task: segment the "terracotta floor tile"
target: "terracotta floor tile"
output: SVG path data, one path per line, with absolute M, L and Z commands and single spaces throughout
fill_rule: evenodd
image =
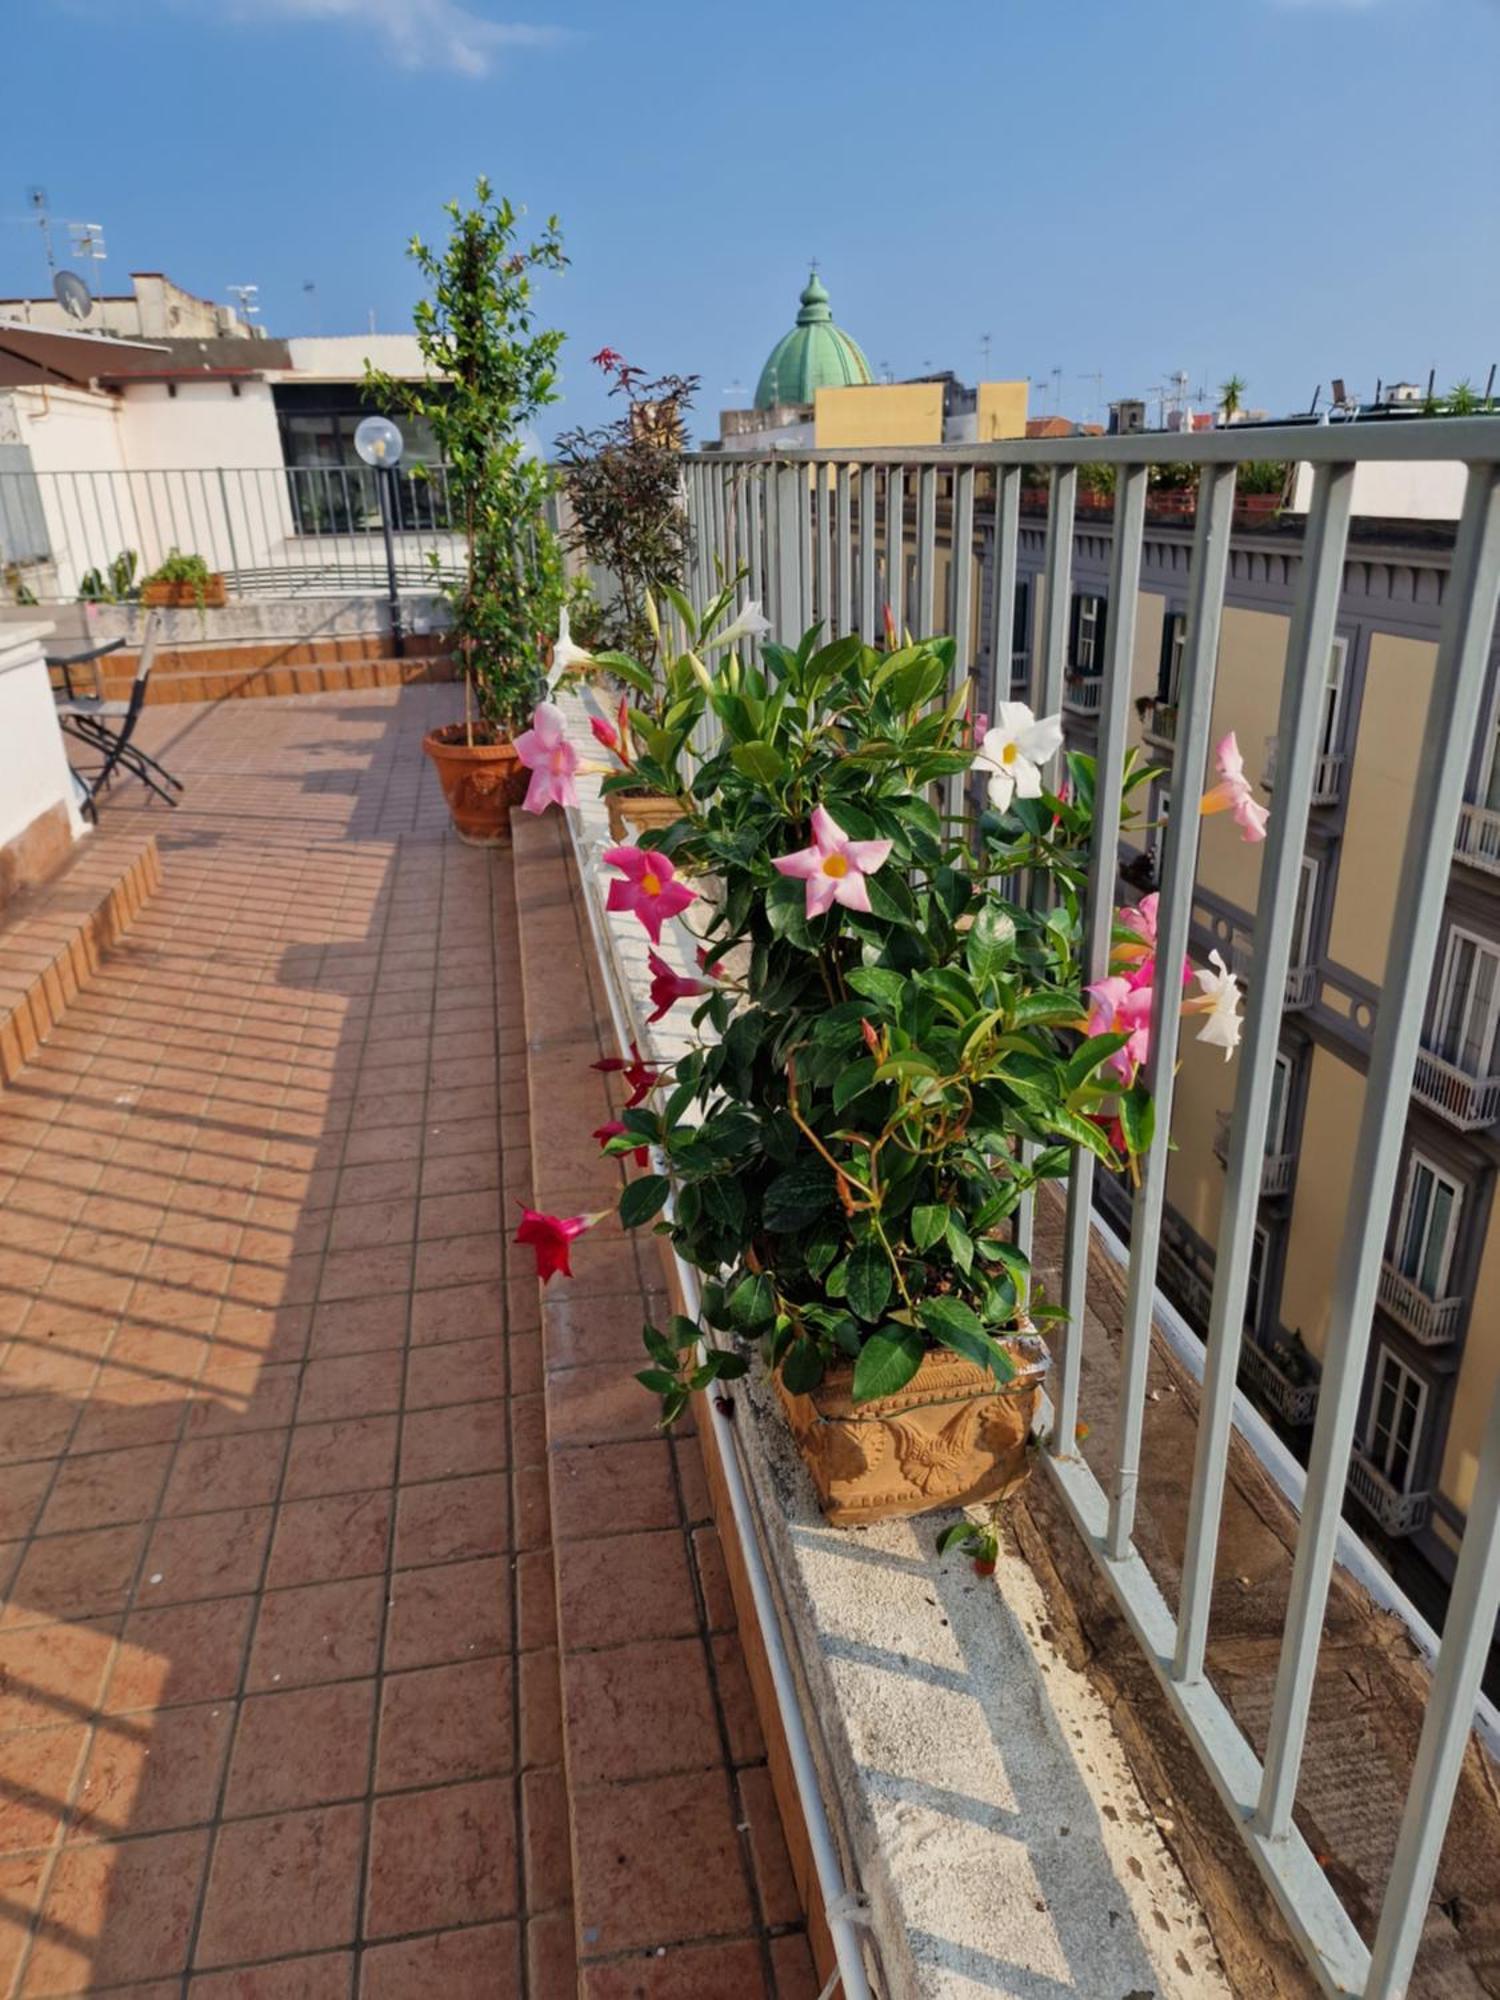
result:
M 572 1911 L 552 1912 L 528 1922 L 525 1927 L 529 1989 L 532 1995 L 566 1995 L 568 2000 L 575 2000 L 580 1988 Z
M 404 1487 L 400 1494 L 396 1523 L 395 1564 L 399 1568 L 498 1553 L 506 1547 L 509 1528 L 509 1490 L 504 1475 L 487 1474 Z
M 107 1713 L 231 1698 L 238 1687 L 240 1667 L 256 1599 L 245 1596 L 132 1611 L 126 1622 L 103 1706 Z
M 366 1680 L 252 1695 L 244 1702 L 235 1739 L 224 1803 L 225 1818 L 325 1804 L 364 1795 L 368 1787 L 370 1741 L 374 1715 L 375 1681 Z
M 759 1945 L 751 1938 L 731 1942 L 673 1948 L 659 1954 L 654 1950 L 606 1965 L 590 1964 L 583 1968 L 580 2000 L 760 2000 L 766 1991 Z
M 417 1482 L 455 1475 L 489 1472 L 503 1468 L 508 1458 L 508 1420 L 505 1402 L 495 1399 L 411 1412 L 403 1419 L 401 1437 L 401 1476 L 404 1483 Z
M 264 1505 L 276 1498 L 287 1442 L 287 1434 L 279 1429 L 189 1440 L 180 1445 L 160 1510 L 166 1517 L 227 1508 Z
M 564 1650 L 623 1644 L 634 1640 L 691 1635 L 699 1629 L 699 1616 L 682 1537 L 673 1531 L 566 1542 L 557 1549 L 558 1607 Z
M 819 2000 L 823 1983 L 815 1970 L 813 1956 L 805 1933 L 794 1933 L 770 1940 L 775 2000 Z
M 88 1725 L 79 1722 L 54 1728 L 36 1729 L 0 1736 L 0 1854 L 53 1845 L 63 1809 L 69 1799 L 89 1741 Z
M 722 1546 L 716 1528 L 707 1524 L 692 1531 L 692 1544 L 710 1632 L 732 1631 L 736 1623 L 736 1613 Z
M 258 1588 L 273 1512 L 270 1507 L 251 1507 L 220 1513 L 193 1515 L 159 1522 L 152 1534 L 144 1565 L 139 1601 L 144 1606 L 232 1595 Z
M 469 1193 L 481 1188 L 498 1188 L 500 1181 L 500 1164 L 491 1151 L 470 1156 L 459 1154 L 441 1155 L 424 1159 L 421 1166 L 420 1193 L 424 1200 L 447 1195 Z
M 513 1467 L 523 1468 L 529 1465 L 546 1465 L 549 1454 L 545 1397 L 539 1393 L 533 1395 L 516 1395 L 511 1398 L 511 1451 Z
M 500 1396 L 505 1390 L 504 1349 L 501 1337 L 488 1335 L 480 1338 L 445 1342 L 440 1345 L 414 1348 L 408 1355 L 405 1401 L 407 1411 Z
M 761 1760 L 766 1754 L 752 1687 L 738 1631 L 715 1634 L 710 1641 L 713 1675 L 732 1761 L 738 1764 Z
M 0 1468 L 0 1539 L 10 1540 L 26 1537 L 35 1525 L 56 1469 L 54 1460 L 42 1459 Z
M 518 1658 L 521 1758 L 523 1769 L 558 1764 L 563 1756 L 562 1711 L 559 1658 L 554 1650 L 543 1649 L 520 1654 Z
M 423 1345 L 443 1341 L 468 1340 L 502 1331 L 503 1320 L 501 1291 L 497 1282 L 465 1283 L 441 1283 L 441 1289 L 420 1291 L 411 1302 L 411 1336 L 414 1344 Z
M 208 1850 L 208 1833 L 203 1831 L 162 1834 L 140 1840 L 66 1848 L 59 1857 L 47 1891 L 41 1932 L 28 1962 L 21 1990 L 24 1995 L 63 1994 L 167 1976 L 183 1969 Z
M 329 1250 L 339 1252 L 354 1249 L 373 1249 L 410 1242 L 416 1233 L 417 1205 L 414 1199 L 397 1197 L 356 1204 L 349 1203 L 342 1188 L 340 1202 L 334 1213 L 328 1237 Z
M 635 1379 L 630 1365 L 608 1362 L 550 1372 L 546 1391 L 549 1435 L 555 1446 L 659 1437 L 660 1400 L 648 1394 Z
M 283 1491 L 286 1500 L 390 1486 L 395 1474 L 399 1417 L 393 1414 L 300 1426 L 294 1431 Z
M 365 1834 L 365 1807 L 349 1804 L 227 1824 L 217 1833 L 195 1963 L 205 1968 L 261 1958 L 316 1951 L 345 1944 L 354 1938 L 361 1858 Z
M 768 1770 L 764 1764 L 744 1768 L 737 1775 L 741 1822 L 747 1826 L 762 1918 L 767 1925 L 777 1926 L 798 1922 L 804 1915 Z
M 405 1342 L 409 1302 L 405 1295 L 393 1294 L 381 1298 L 344 1301 L 314 1307 L 310 1328 L 309 1352 L 317 1358 L 399 1347 Z
M 39 1905 L 46 1875 L 52 1864 L 52 1854 L 46 1849 L 37 1849 L 0 1858 L 0 1983 L 8 1993 L 13 1991 L 15 1975 L 23 1954 L 29 1946 L 32 1918 Z
M 147 1535 L 144 1525 L 129 1525 L 50 1536 L 33 1541 L 16 1574 L 0 1625 L 10 1627 L 62 1619 L 70 1622 L 104 1616 L 124 1609 Z
M 750 1929 L 751 1913 L 728 1784 L 722 1771 L 667 1777 L 600 1790 L 589 1814 L 578 1814 L 575 1824 L 576 1870 L 574 1893 L 581 1933 L 601 1953 Z M 694 1856 L 691 1870 L 681 1868 L 680 1857 L 687 1852 Z
M 44 1396 L 20 1396 L 0 1402 L 0 1463 L 41 1458 L 61 1450 L 73 1429 L 77 1412 L 73 1409 Z
M 206 1377 L 197 1385 L 187 1413 L 185 1432 L 190 1437 L 284 1428 L 293 1420 L 301 1371 L 296 1365 L 251 1365 Z
M 457 1779 L 488 1778 L 510 1769 L 513 1762 L 512 1670 L 509 1659 L 494 1657 L 389 1676 L 383 1681 L 375 1773 L 376 1789 L 386 1791 L 437 1784 Z
M 317 1288 L 319 1302 L 405 1293 L 409 1286 L 412 1256 L 410 1246 L 404 1244 L 375 1250 L 363 1249 L 330 1253 L 323 1261 Z
M 522 1814 L 525 1902 L 528 1915 L 536 1915 L 571 1904 L 572 1875 L 568 1786 L 560 1766 L 525 1771 L 522 1780 Z
M 517 1862 L 514 1787 L 509 1779 L 493 1779 L 377 1799 L 374 1808 L 366 1914 L 366 1935 L 373 1938 L 397 1935 L 424 1926 L 479 1923 L 514 1914 L 517 1900 Z
M 402 1355 L 396 1351 L 382 1351 L 309 1361 L 306 1365 L 297 1414 L 299 1424 L 386 1413 L 400 1407 L 403 1372 Z
M 233 1705 L 228 1702 L 209 1702 L 116 1721 L 98 1730 L 79 1789 L 69 1841 L 110 1839 L 180 1829 L 207 1823 L 213 1818 L 220 1780 L 233 1726 Z
M 355 1968 L 353 1953 L 337 1951 L 193 1977 L 188 1988 L 189 2000 L 353 2000 Z
M 481 1925 L 378 1946 L 364 1952 L 358 2000 L 464 2000 L 516 2000 L 520 1993 L 520 1927 L 515 1923 Z M 554 2000 L 550 1990 L 533 1988 L 533 2000 Z M 556 2000 L 570 2000 L 562 1989 L 556 1989 Z
M 497 1189 L 471 1189 L 465 1191 L 431 1196 L 421 1201 L 418 1224 L 418 1235 L 423 1241 L 482 1232 L 498 1235 L 501 1227 L 500 1195 Z
M 671 1448 L 663 1439 L 586 1446 L 554 1452 L 550 1464 L 554 1534 L 560 1540 L 677 1527 L 680 1516 L 672 1469 Z
M 267 1587 L 274 1589 L 382 1572 L 386 1565 L 392 1510 L 391 1496 L 386 1492 L 368 1492 L 288 1502 L 281 1507 L 266 1580 Z
M 508 1650 L 512 1626 L 511 1598 L 512 1580 L 508 1564 L 502 1558 L 486 1558 L 397 1571 L 392 1578 L 386 1629 L 384 1668 L 388 1672 L 483 1657 Z
M 594 1652 L 564 1654 L 562 1665 L 569 1773 L 575 1788 L 705 1768 L 721 1762 L 721 1748 L 711 1686 L 700 1638 L 651 1641 Z
M 269 1591 L 261 1598 L 246 1683 L 251 1690 L 294 1687 L 373 1674 L 378 1661 L 385 1579 L 378 1575 Z

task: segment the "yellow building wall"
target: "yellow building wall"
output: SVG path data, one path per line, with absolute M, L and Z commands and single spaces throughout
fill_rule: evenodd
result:
M 1142 698 L 1154 695 L 1157 686 L 1167 602 L 1159 592 L 1143 591 L 1138 594 L 1136 631 L 1131 674 L 1131 703 L 1127 723 L 1127 743 L 1155 762 L 1157 753 L 1144 742 L 1142 718 L 1137 714 L 1135 703 Z M 1145 795 L 1139 795 L 1143 814 L 1146 809 Z
M 1167 1201 L 1210 1247 L 1217 1242 L 1225 1174 L 1213 1151 L 1217 1112 L 1230 1110 L 1237 1078 L 1236 1062 L 1225 1063 L 1223 1051 L 1196 1041 L 1201 1021 L 1190 1016 L 1183 1022 L 1172 1121 L 1172 1139 L 1176 1150 L 1169 1156 Z
M 1410 823 L 1415 777 L 1436 660 L 1434 644 L 1377 632 L 1371 637 L 1355 753 L 1350 763 L 1348 806 L 1330 934 L 1330 957 L 1376 984 L 1383 981 L 1393 915 L 1395 887 Z
M 979 382 L 977 393 L 977 440 L 982 443 L 1004 439 L 1025 438 L 1028 412 L 1029 381 Z
M 1226 606 L 1223 617 L 1216 682 L 1211 745 L 1233 730 L 1249 777 L 1263 803 L 1267 797 L 1258 789 L 1266 758 L 1266 739 L 1276 732 L 1289 622 L 1280 615 Z M 1199 884 L 1253 914 L 1256 906 L 1263 844 L 1246 842 L 1230 814 L 1216 813 L 1202 818 L 1197 879 Z M 1216 781 L 1211 748 L 1207 783 Z
M 1362 1110 L 1365 1080 L 1359 1072 L 1326 1049 L 1313 1046 L 1292 1213 L 1289 1224 L 1280 1318 L 1289 1329 L 1299 1330 L 1311 1353 L 1321 1356 L 1326 1338 L 1335 1264 L 1351 1196 L 1353 1145 Z
M 884 384 L 818 389 L 814 407 L 815 444 L 818 449 L 933 445 L 943 442 L 943 384 L 936 383 Z
M 1471 1506 L 1484 1425 L 1500 1384 L 1500 1229 L 1489 1227 L 1474 1290 L 1470 1322 L 1452 1407 L 1438 1487 L 1457 1507 L 1467 1512 Z

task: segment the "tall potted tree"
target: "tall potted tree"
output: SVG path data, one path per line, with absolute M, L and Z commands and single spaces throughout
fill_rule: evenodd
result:
M 425 420 L 447 472 L 450 501 L 467 537 L 463 577 L 447 589 L 465 694 L 464 720 L 429 731 L 422 746 L 438 772 L 459 838 L 481 846 L 507 842 L 509 808 L 524 796 L 528 778 L 513 745 L 545 688 L 546 649 L 567 593 L 562 549 L 547 516 L 555 478 L 537 453 L 531 427 L 542 410 L 557 399 L 557 360 L 564 335 L 536 325 L 535 278 L 567 263 L 555 216 L 528 242 L 522 235 L 518 211 L 479 178 L 472 208 L 449 202 L 450 235 L 441 251 L 415 237 L 408 249 L 431 289 L 414 310 L 416 337 L 430 376 L 421 382 L 399 382 L 377 370 L 367 369 L 366 389 L 383 404 Z

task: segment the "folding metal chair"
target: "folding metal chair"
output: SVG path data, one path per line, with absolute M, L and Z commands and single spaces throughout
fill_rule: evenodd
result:
M 96 686 L 100 685 L 96 661 L 124 646 L 122 639 L 79 653 L 47 657 L 47 664 L 61 671 L 64 693 L 56 705 L 63 731 L 98 753 L 103 760 L 96 772 L 77 772 L 85 793 L 83 809 L 88 818 L 97 821 L 97 798 L 119 767 L 137 777 L 151 792 L 175 808 L 183 784 L 132 740 L 146 695 L 147 684 L 158 646 L 158 622 L 154 614 L 145 622 L 136 672 L 128 698 L 121 700 L 74 693 L 72 671 L 85 665 L 94 665 Z

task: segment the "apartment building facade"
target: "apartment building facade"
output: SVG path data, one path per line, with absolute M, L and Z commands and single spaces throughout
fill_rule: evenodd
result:
M 1421 745 L 1453 535 L 1451 524 L 1363 517 L 1352 534 L 1325 694 L 1319 760 L 1282 1022 L 1273 1113 L 1264 1165 L 1241 1383 L 1302 1456 L 1314 1418 L 1336 1243 L 1357 1190 L 1352 1163 Z M 1500 648 L 1496 648 L 1486 724 L 1474 746 L 1444 910 L 1444 934 L 1426 1017 L 1397 1198 L 1391 1213 L 1346 1512 L 1420 1604 L 1439 1615 L 1476 1476 L 1481 1427 L 1500 1374 L 1500 1225 L 1493 1214 L 1500 1149 Z M 1280 685 L 1302 536 L 1296 515 L 1237 529 L 1232 546 L 1214 706 L 1214 741 L 1231 728 L 1273 812 Z M 1207 1323 L 1236 1075 L 1219 1052 L 1185 1038 L 1176 1097 L 1160 1283 L 1200 1332 Z M 1192 525 L 1166 519 L 1147 527 L 1134 648 L 1132 742 L 1157 765 L 1171 766 L 1184 638 Z M 1194 957 L 1216 948 L 1248 981 L 1255 977 L 1251 945 L 1263 848 L 1244 843 L 1226 817 L 1203 821 L 1194 902 Z M 1064 722 L 1071 745 L 1093 748 L 1107 623 L 1111 521 L 1080 518 L 1075 531 Z M 999 655 L 1013 689 L 1026 685 L 1042 619 L 1045 523 L 1022 524 L 1015 628 Z M 1103 1176 L 1099 1201 L 1119 1227 L 1129 1230 L 1130 1188 Z M 1175 809 L 1167 771 L 1151 786 L 1150 819 L 1159 824 Z M 1139 856 L 1121 893 L 1133 898 L 1150 878 L 1150 858 Z M 980 631 L 980 658 L 994 662 L 993 634 Z

